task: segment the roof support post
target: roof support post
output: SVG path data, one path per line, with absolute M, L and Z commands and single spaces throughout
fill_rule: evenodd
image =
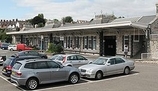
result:
M 102 31 L 98 31 L 99 35 L 99 42 L 100 40 L 99 49 L 99 55 L 102 56 L 103 56 L 104 49 L 103 38 L 103 31 L 101 30 Z

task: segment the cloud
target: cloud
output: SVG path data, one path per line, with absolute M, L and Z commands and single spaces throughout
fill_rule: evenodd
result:
M 147 15 L 151 15 L 155 14 L 156 10 L 155 9 L 155 5 L 158 1 L 156 0 L 74 0 L 71 2 L 66 2 L 66 0 L 63 2 L 53 2 L 53 0 L 13 0 L 17 3 L 18 7 L 25 7 L 32 8 L 32 10 L 29 14 L 28 12 L 25 17 L 30 18 L 31 18 L 39 14 L 39 13 L 43 13 L 45 17 L 45 18 L 50 19 L 56 19 L 54 18 L 61 20 L 62 17 L 69 16 L 73 16 L 71 17 L 75 20 L 82 19 L 89 20 L 94 17 L 95 14 L 102 14 L 100 13 L 107 14 L 113 14 L 117 16 L 117 17 L 122 16 L 127 17 L 131 17 Z

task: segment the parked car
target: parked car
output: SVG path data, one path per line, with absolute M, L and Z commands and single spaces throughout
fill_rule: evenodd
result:
M 52 61 L 48 59 L 34 59 L 36 60 L 31 60 L 19 61 L 13 66 L 11 78 L 11 82 L 14 82 L 20 86 L 23 85 L 27 87 L 28 89 L 33 90 L 37 88 L 39 84 L 56 83 L 54 82 L 68 81 L 73 84 L 77 83 L 80 79 L 80 71 L 76 68 L 74 67 L 64 66 L 58 63 L 59 62 Z
M 1 47 L 0 45 L 1 49 L 6 50 L 8 50 L 9 43 L 1 43 Z
M 79 66 L 84 65 L 89 63 L 88 59 L 87 59 L 83 56 L 79 54 L 55 54 L 57 55 L 53 55 L 50 59 L 54 61 L 57 61 L 61 63 L 65 66 L 73 66 L 78 68 Z
M 38 52 L 34 50 L 24 50 L 26 51 L 21 51 L 12 55 L 12 57 L 25 56 L 31 55 L 34 56 L 39 56 L 39 57 L 47 59 L 48 58 L 46 54 L 43 54 Z
M 30 47 L 25 44 L 17 44 L 17 50 L 20 51 L 27 50 L 31 50 L 34 49 Z
M 8 50 L 12 51 L 16 51 L 17 49 L 17 45 L 9 45 L 8 48 Z
M 2 73 L 7 76 L 10 76 L 12 72 L 12 68 L 17 61 L 22 61 L 26 59 L 34 59 L 38 58 L 38 59 L 41 57 L 37 56 L 21 56 L 19 57 L 10 57 L 6 59 L 7 60 L 3 62 L 3 64 Z
M 105 76 L 110 75 L 122 73 L 126 74 L 126 75 L 130 73 L 130 71 L 134 69 L 135 68 L 134 63 L 134 61 L 129 60 L 122 57 L 118 57 L 114 56 L 115 57 L 100 57 L 95 60 L 89 64 L 81 66 L 82 67 L 79 67 L 80 72 L 81 70 L 81 76 L 83 77 L 90 78 L 101 79 Z
M 6 56 L 0 56 L 0 64 L 1 66 L 6 59 Z

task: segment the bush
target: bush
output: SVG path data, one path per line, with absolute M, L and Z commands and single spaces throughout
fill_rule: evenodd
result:
M 53 53 L 59 53 L 63 52 L 63 47 L 59 44 L 56 45 L 52 43 L 49 44 L 48 52 Z

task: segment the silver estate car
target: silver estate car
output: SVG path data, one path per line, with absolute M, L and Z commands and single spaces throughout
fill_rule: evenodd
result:
M 80 79 L 80 72 L 77 68 L 68 66 L 64 66 L 57 62 L 49 60 L 50 59 L 29 59 L 31 60 L 18 61 L 13 67 L 11 77 L 11 82 L 13 82 L 17 84 L 18 86 L 23 85 L 27 87 L 28 89 L 33 90 L 37 88 L 39 84 L 43 84 L 52 83 L 63 81 L 68 81 L 73 84 L 77 83 Z
M 84 65 L 89 63 L 88 59 L 87 59 L 83 56 L 79 54 L 57 54 L 55 55 L 50 58 L 51 60 L 59 62 L 65 66 L 73 66 L 77 68 L 80 66 Z
M 83 77 L 90 78 L 101 79 L 105 76 L 110 75 L 123 73 L 127 75 L 127 74 L 131 73 L 129 72 L 135 68 L 134 63 L 134 61 L 128 60 L 122 57 L 119 57 L 115 56 L 113 57 L 100 57 L 95 60 L 89 64 L 81 66 L 82 67 L 79 67 L 80 72 L 81 70 L 81 76 Z

